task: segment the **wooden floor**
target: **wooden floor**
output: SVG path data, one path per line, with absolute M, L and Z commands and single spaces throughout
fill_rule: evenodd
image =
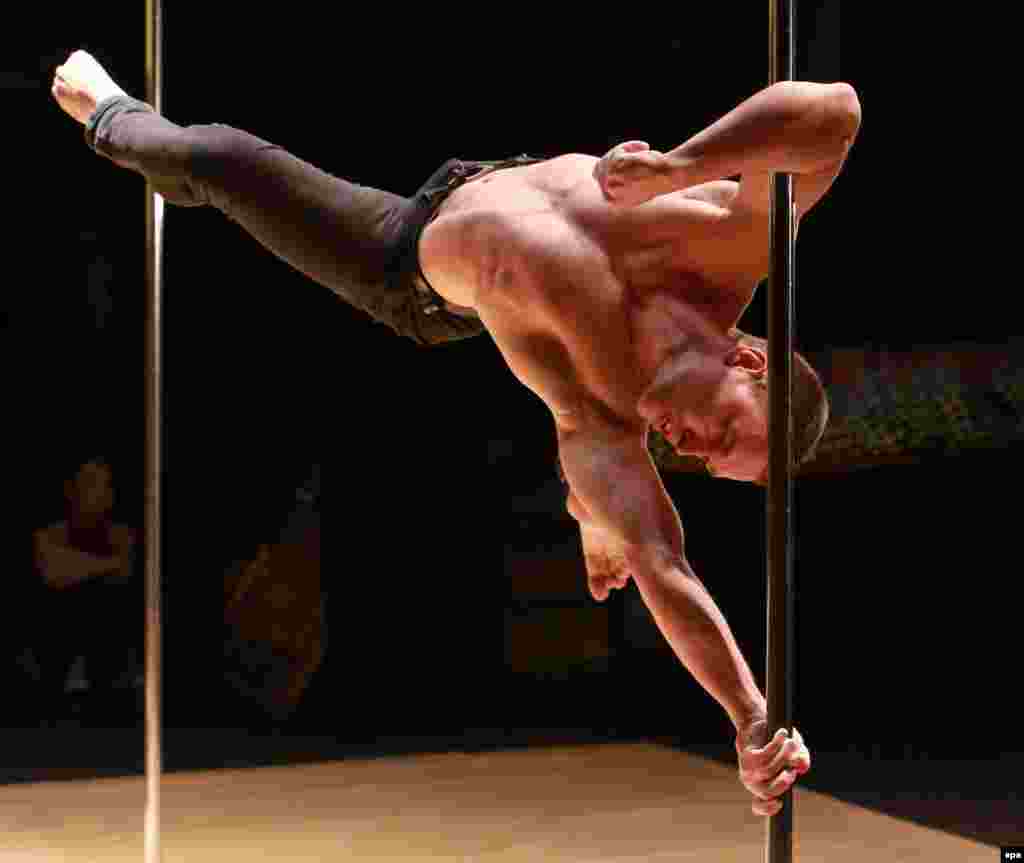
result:
M 762 861 L 766 821 L 755 816 L 735 769 L 653 743 L 567 746 L 474 754 L 454 753 L 331 762 L 320 764 L 165 775 L 162 786 L 164 863 L 232 863 L 236 861 L 516 861 L 624 861 Z M 143 778 L 25 784 L 0 787 L 0 860 L 30 863 L 142 861 Z M 996 858 L 996 849 L 846 804 L 800 787 L 795 791 L 795 861 L 928 861 L 932 863 L 988 863 Z

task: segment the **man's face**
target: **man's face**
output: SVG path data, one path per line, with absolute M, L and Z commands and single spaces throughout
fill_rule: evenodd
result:
M 81 467 L 72 488 L 74 499 L 80 511 L 84 513 L 95 514 L 101 514 L 106 512 L 114 506 L 114 496 L 111 471 L 107 466 L 93 462 L 89 462 Z
M 759 349 L 738 345 L 725 354 L 715 355 L 689 351 L 664 362 L 638 405 L 639 412 L 651 427 L 664 435 L 680 454 L 701 457 L 714 477 L 753 482 L 765 474 L 769 457 L 767 391 L 756 382 L 767 374 L 767 359 Z

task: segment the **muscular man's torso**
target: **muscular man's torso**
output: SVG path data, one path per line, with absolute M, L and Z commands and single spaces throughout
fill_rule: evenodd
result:
M 729 209 L 738 185 L 725 180 L 662 196 L 636 208 L 617 208 L 607 203 L 593 174 L 596 157 L 572 154 L 537 164 L 487 173 L 464 184 L 447 199 L 420 238 L 421 269 L 436 291 L 451 303 L 475 309 L 515 375 L 547 404 L 556 418 L 594 417 L 625 428 L 643 428 L 635 407 L 645 385 L 637 355 L 636 312 L 647 290 L 670 288 L 724 332 L 736 324 L 769 264 L 767 220 L 747 214 L 741 219 Z

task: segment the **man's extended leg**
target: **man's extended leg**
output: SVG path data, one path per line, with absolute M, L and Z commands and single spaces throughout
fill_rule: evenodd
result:
M 409 281 L 417 266 L 416 241 L 431 204 L 422 194 L 413 199 L 336 178 L 263 139 L 224 124 L 180 126 L 166 119 L 146 103 L 118 93 L 101 101 L 86 123 L 85 138 L 91 148 L 120 165 L 142 173 L 168 202 L 184 206 L 212 205 L 223 212 L 279 258 L 397 332 L 425 345 L 473 336 L 483 331 L 480 321 L 446 313 L 428 314 L 431 298 L 419 296 Z
M 142 173 L 170 203 L 187 206 L 212 205 L 239 224 L 262 245 L 300 271 L 351 301 L 353 283 L 379 279 L 387 268 L 408 199 L 383 191 L 359 186 L 334 177 L 252 134 L 221 124 L 180 127 L 157 113 L 148 104 L 125 96 L 113 96 L 101 103 L 86 125 L 85 134 L 90 147 L 116 163 Z
M 84 126 L 87 145 L 118 164 L 142 173 L 169 203 L 195 206 L 209 203 L 221 210 L 275 255 L 387 326 L 425 346 L 482 334 L 484 325 L 469 311 L 451 307 L 431 289 L 419 270 L 417 243 L 420 233 L 445 196 L 464 178 L 463 163 L 452 158 L 411 199 L 340 180 L 253 135 L 222 124 L 182 127 L 167 120 L 146 103 L 129 97 L 90 54 L 79 49 L 56 69 L 52 94 L 63 110 Z

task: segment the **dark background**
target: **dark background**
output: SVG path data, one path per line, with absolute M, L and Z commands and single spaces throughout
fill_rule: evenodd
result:
M 169 725 L 211 727 L 246 720 L 218 707 L 222 572 L 287 515 L 291 492 L 315 462 L 323 465 L 322 568 L 329 601 L 330 649 L 295 722 L 352 743 L 393 735 L 458 737 L 475 728 L 563 727 L 673 737 L 684 743 L 732 741 L 727 718 L 670 655 L 629 643 L 629 595 L 611 601 L 618 650 L 609 668 L 559 681 L 507 672 L 502 633 L 510 600 L 503 562 L 507 547 L 572 546 L 573 527 L 557 513 L 554 436 L 545 408 L 508 371 L 488 336 L 427 351 L 398 338 L 277 260 L 214 209 L 167 209 L 165 261 L 166 709 Z M 223 122 L 255 133 L 338 176 L 409 195 L 445 160 L 582 152 L 597 155 L 636 137 L 664 151 L 686 140 L 768 82 L 767 23 L 762 4 L 679 4 L 678 9 L 613 7 L 564 20 L 539 7 L 501 12 L 473 7 L 339 15 L 302 0 L 283 7 L 167 2 L 164 113 L 180 124 Z M 847 346 L 901 347 L 959 341 L 996 342 L 1021 333 L 1002 224 L 1013 224 L 1015 171 L 996 154 L 1014 113 L 991 89 L 1004 55 L 991 41 L 999 23 L 932 19 L 889 8 L 837 3 L 801 3 L 798 78 L 852 82 L 861 97 L 864 126 L 843 176 L 800 231 L 796 342 L 809 353 Z M 882 747 L 988 754 L 1019 748 L 1016 595 L 1019 454 L 996 453 L 800 481 L 797 491 L 797 722 L 813 747 Z M 123 518 L 142 527 L 144 180 L 90 153 L 77 126 L 48 96 L 53 69 L 78 47 L 93 53 L 128 92 L 145 97 L 142 3 L 36 12 L 6 60 L 4 140 L 7 254 L 4 298 L 11 547 L 53 513 L 57 455 L 82 437 L 115 441 Z M 760 681 L 764 683 L 764 491 L 743 485 L 682 475 L 665 478 L 687 529 L 689 559 L 723 610 Z M 104 358 L 90 339 L 82 230 L 94 231 L 113 270 L 114 319 Z M 764 290 L 739 325 L 764 334 Z

